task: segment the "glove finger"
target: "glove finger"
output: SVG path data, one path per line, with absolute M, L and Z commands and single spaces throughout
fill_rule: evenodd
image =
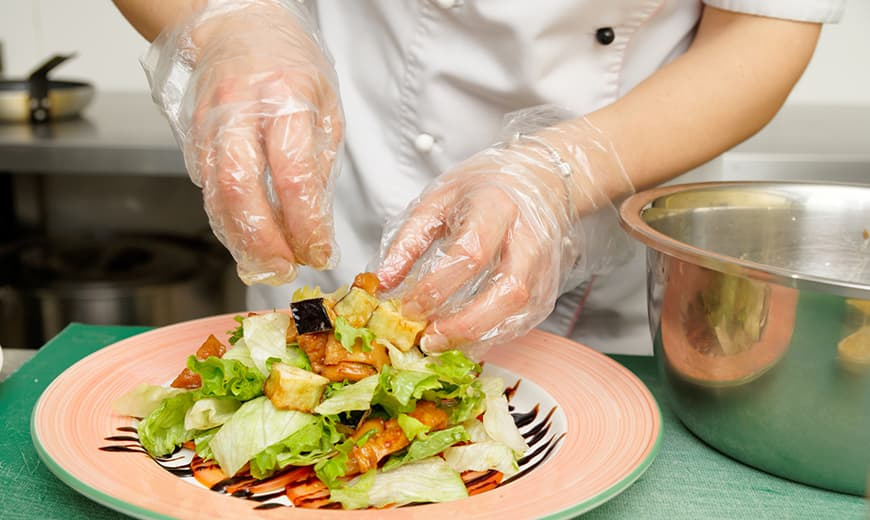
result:
M 456 312 L 447 316 L 437 317 L 430 323 L 421 339 L 421 346 L 425 352 L 439 352 L 454 348 L 459 348 L 479 360 L 492 344 L 509 340 L 526 333 L 551 311 L 541 297 L 538 279 L 548 278 L 551 265 L 541 265 L 539 253 L 534 252 L 534 238 L 531 234 L 514 229 L 505 244 L 499 268 L 493 274 L 482 291 Z
M 236 260 L 239 276 L 245 284 L 258 283 L 280 284 L 290 282 L 295 276 L 295 258 L 288 245 L 270 202 L 264 180 L 265 159 L 256 128 L 250 121 L 229 120 L 215 127 L 220 129 L 211 140 L 212 146 L 201 146 L 203 157 L 200 161 L 205 207 L 214 233 L 228 249 Z
M 283 222 L 294 255 L 299 263 L 323 269 L 328 266 L 335 250 L 332 213 L 331 172 L 334 154 L 327 153 L 332 141 L 320 127 L 314 124 L 314 113 L 306 110 L 271 119 L 266 126 L 265 145 L 272 176 L 272 183 L 280 205 Z
M 381 290 L 388 291 L 398 287 L 418 260 L 427 251 L 434 241 L 443 234 L 447 209 L 454 201 L 455 193 L 450 185 L 444 185 L 425 193 L 411 206 L 397 231 L 385 233 L 381 246 L 384 251 L 381 255 L 382 259 L 377 270 Z
M 462 304 L 462 288 L 472 289 L 475 281 L 497 262 L 501 246 L 516 216 L 516 206 L 510 196 L 498 186 L 489 185 L 480 187 L 467 194 L 463 206 L 453 209 L 457 222 L 448 222 L 448 232 L 434 257 L 404 297 L 403 312 L 411 317 L 423 318 L 433 314 L 444 305 Z

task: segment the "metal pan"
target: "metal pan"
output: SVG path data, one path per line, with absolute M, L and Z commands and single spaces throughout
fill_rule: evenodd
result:
M 20 123 L 29 122 L 35 124 L 77 116 L 90 102 L 94 95 L 94 89 L 91 84 L 79 81 L 53 80 L 48 78 L 48 73 L 57 66 L 74 56 L 72 55 L 58 55 L 50 58 L 33 71 L 27 79 L 8 79 L 0 80 L 0 122 Z

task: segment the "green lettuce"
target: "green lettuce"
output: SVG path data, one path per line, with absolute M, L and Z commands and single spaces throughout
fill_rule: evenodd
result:
M 253 457 L 250 462 L 250 470 L 253 477 L 260 479 L 267 477 L 276 471 L 289 465 L 300 466 L 306 466 L 314 464 L 328 457 L 334 450 L 334 445 L 342 440 L 343 436 L 337 430 L 333 421 L 326 417 L 318 417 L 316 421 L 301 428 L 279 442 L 270 446 Z
M 120 415 L 142 418 L 147 416 L 161 405 L 163 401 L 168 398 L 187 391 L 182 389 L 147 384 L 142 383 L 113 402 L 112 407 L 114 412 Z
M 153 411 L 140 421 L 137 427 L 139 441 L 152 457 L 161 457 L 173 453 L 175 449 L 185 442 L 193 438 L 193 433 L 185 427 L 184 421 L 187 411 L 192 407 L 194 400 L 193 392 L 184 392 L 166 399 Z
M 330 458 L 319 461 L 314 466 L 315 474 L 326 486 L 332 490 L 341 487 L 341 482 L 339 479 L 345 475 L 347 470 L 348 455 L 357 443 L 354 439 L 350 438 L 334 446 L 336 453 Z
M 212 356 L 202 361 L 191 355 L 188 359 L 187 366 L 190 370 L 200 375 L 202 381 L 202 385 L 198 392 L 207 397 L 232 397 L 241 401 L 246 401 L 263 394 L 262 390 L 265 378 L 257 369 L 248 367 L 241 362 L 233 359 L 220 358 Z
M 222 425 L 237 411 L 241 404 L 238 400 L 230 398 L 205 398 L 195 401 L 193 406 L 186 412 L 184 422 L 185 428 L 189 430 L 208 430 Z
M 296 432 L 318 421 L 317 417 L 302 412 L 276 409 L 266 397 L 262 396 L 244 403 L 220 429 L 211 440 L 209 444 L 214 458 L 227 475 L 233 476 L 252 458 L 269 447 L 287 438 Z
M 233 317 L 233 319 L 239 324 L 236 328 L 226 332 L 229 336 L 228 340 L 231 345 L 235 345 L 244 335 L 243 323 L 244 317 L 239 315 Z
M 456 500 L 467 497 L 467 490 L 459 474 L 452 470 L 439 456 L 407 464 L 391 471 L 372 471 L 351 481 L 348 485 L 337 489 L 332 489 L 330 498 L 331 502 L 340 502 L 346 508 L 382 507 L 389 504 L 401 505 L 418 502 L 443 502 Z
M 460 350 L 450 350 L 436 356 L 429 356 L 430 363 L 426 366 L 431 370 L 443 381 L 458 385 L 467 384 L 471 383 L 478 375 L 481 371 L 481 366 L 469 359 Z
M 221 358 L 227 360 L 236 360 L 250 368 L 256 369 L 256 365 L 254 363 L 250 353 L 250 350 L 243 340 L 245 339 L 239 339 L 232 348 L 228 349 Z
M 374 333 L 369 329 L 362 327 L 358 328 L 352 326 L 343 316 L 337 316 L 334 322 L 334 334 L 336 338 L 347 351 L 352 353 L 357 340 L 360 340 L 363 352 L 369 352 L 373 349 L 371 344 L 375 337 Z
M 213 455 L 210 448 L 209 444 L 211 440 L 220 428 L 216 427 L 208 430 L 200 430 L 194 432 L 193 439 L 195 446 L 195 453 L 205 461 L 213 459 Z
M 383 469 L 385 471 L 391 470 L 411 462 L 417 461 L 431 457 L 440 453 L 449 447 L 457 443 L 469 440 L 469 437 L 462 426 L 457 426 L 437 431 L 427 434 L 411 442 L 405 454 L 401 456 L 393 456 L 384 464 Z
M 427 391 L 441 388 L 441 384 L 436 375 L 428 373 L 409 370 L 398 370 L 388 366 L 384 366 L 379 376 L 380 383 L 372 400 L 372 404 L 381 405 L 391 417 L 396 417 L 402 413 L 408 413 L 414 410 L 416 403 Z
M 344 386 L 332 392 L 329 398 L 323 401 L 314 409 L 315 413 L 323 415 L 333 415 L 344 412 L 359 410 L 368 410 L 371 406 L 373 396 L 379 383 L 379 378 L 376 374 L 365 378 L 355 383 Z
M 311 370 L 310 362 L 302 350 L 297 347 L 287 347 L 286 336 L 291 317 L 283 313 L 267 313 L 248 317 L 243 320 L 244 336 L 244 341 L 250 352 L 251 359 L 258 370 L 265 376 L 269 376 L 269 367 L 268 362 L 270 358 L 275 358 L 287 364 L 306 370 Z
M 400 414 L 397 418 L 398 425 L 402 430 L 408 440 L 411 441 L 423 434 L 427 433 L 431 428 L 415 418 L 405 414 Z
M 488 380 L 484 379 L 485 386 L 481 385 L 485 392 L 485 410 L 482 421 L 485 429 L 490 438 L 506 445 L 512 449 L 518 457 L 528 450 L 528 446 L 518 429 L 509 411 L 508 403 L 504 393 L 504 382 L 499 378 L 492 378 Z
M 504 474 L 505 478 L 509 477 L 517 473 L 519 469 L 515 457 L 514 451 L 505 444 L 495 441 L 482 442 L 447 448 L 443 454 L 445 460 L 451 468 L 460 473 L 468 470 L 475 471 L 497 470 Z

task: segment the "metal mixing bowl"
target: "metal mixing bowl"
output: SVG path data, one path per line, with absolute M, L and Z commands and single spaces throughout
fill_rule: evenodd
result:
M 864 495 L 870 466 L 870 201 L 870 186 L 825 184 L 740 182 L 679 185 L 654 189 L 631 196 L 619 208 L 624 229 L 647 246 L 648 309 L 656 356 L 674 412 L 690 430 L 714 447 L 747 464 L 796 481 L 851 494 Z

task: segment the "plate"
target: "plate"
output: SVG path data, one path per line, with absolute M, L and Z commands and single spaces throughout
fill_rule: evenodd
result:
M 454 514 L 466 518 L 533 517 L 568 518 L 587 511 L 612 498 L 632 484 L 654 460 L 661 440 L 661 415 L 656 402 L 644 384 L 629 371 L 605 355 L 563 338 L 538 331 L 488 351 L 484 369 L 504 376 L 508 385 L 520 382 L 511 403 L 520 414 L 539 403 L 543 416 L 552 402 L 557 408 L 549 418 L 550 435 L 558 439 L 525 474 L 495 489 L 459 501 L 386 510 L 334 511 L 281 508 L 257 509 L 252 501 L 215 492 L 171 474 L 143 454 L 101 450 L 112 437 L 132 426 L 132 419 L 112 413 L 111 402 L 140 383 L 163 384 L 172 379 L 186 360 L 210 333 L 222 338 L 237 325 L 230 314 L 186 322 L 145 332 L 101 349 L 73 365 L 48 386 L 35 406 L 31 426 L 34 444 L 41 459 L 58 478 L 78 492 L 103 505 L 138 518 L 326 518 L 447 518 Z

